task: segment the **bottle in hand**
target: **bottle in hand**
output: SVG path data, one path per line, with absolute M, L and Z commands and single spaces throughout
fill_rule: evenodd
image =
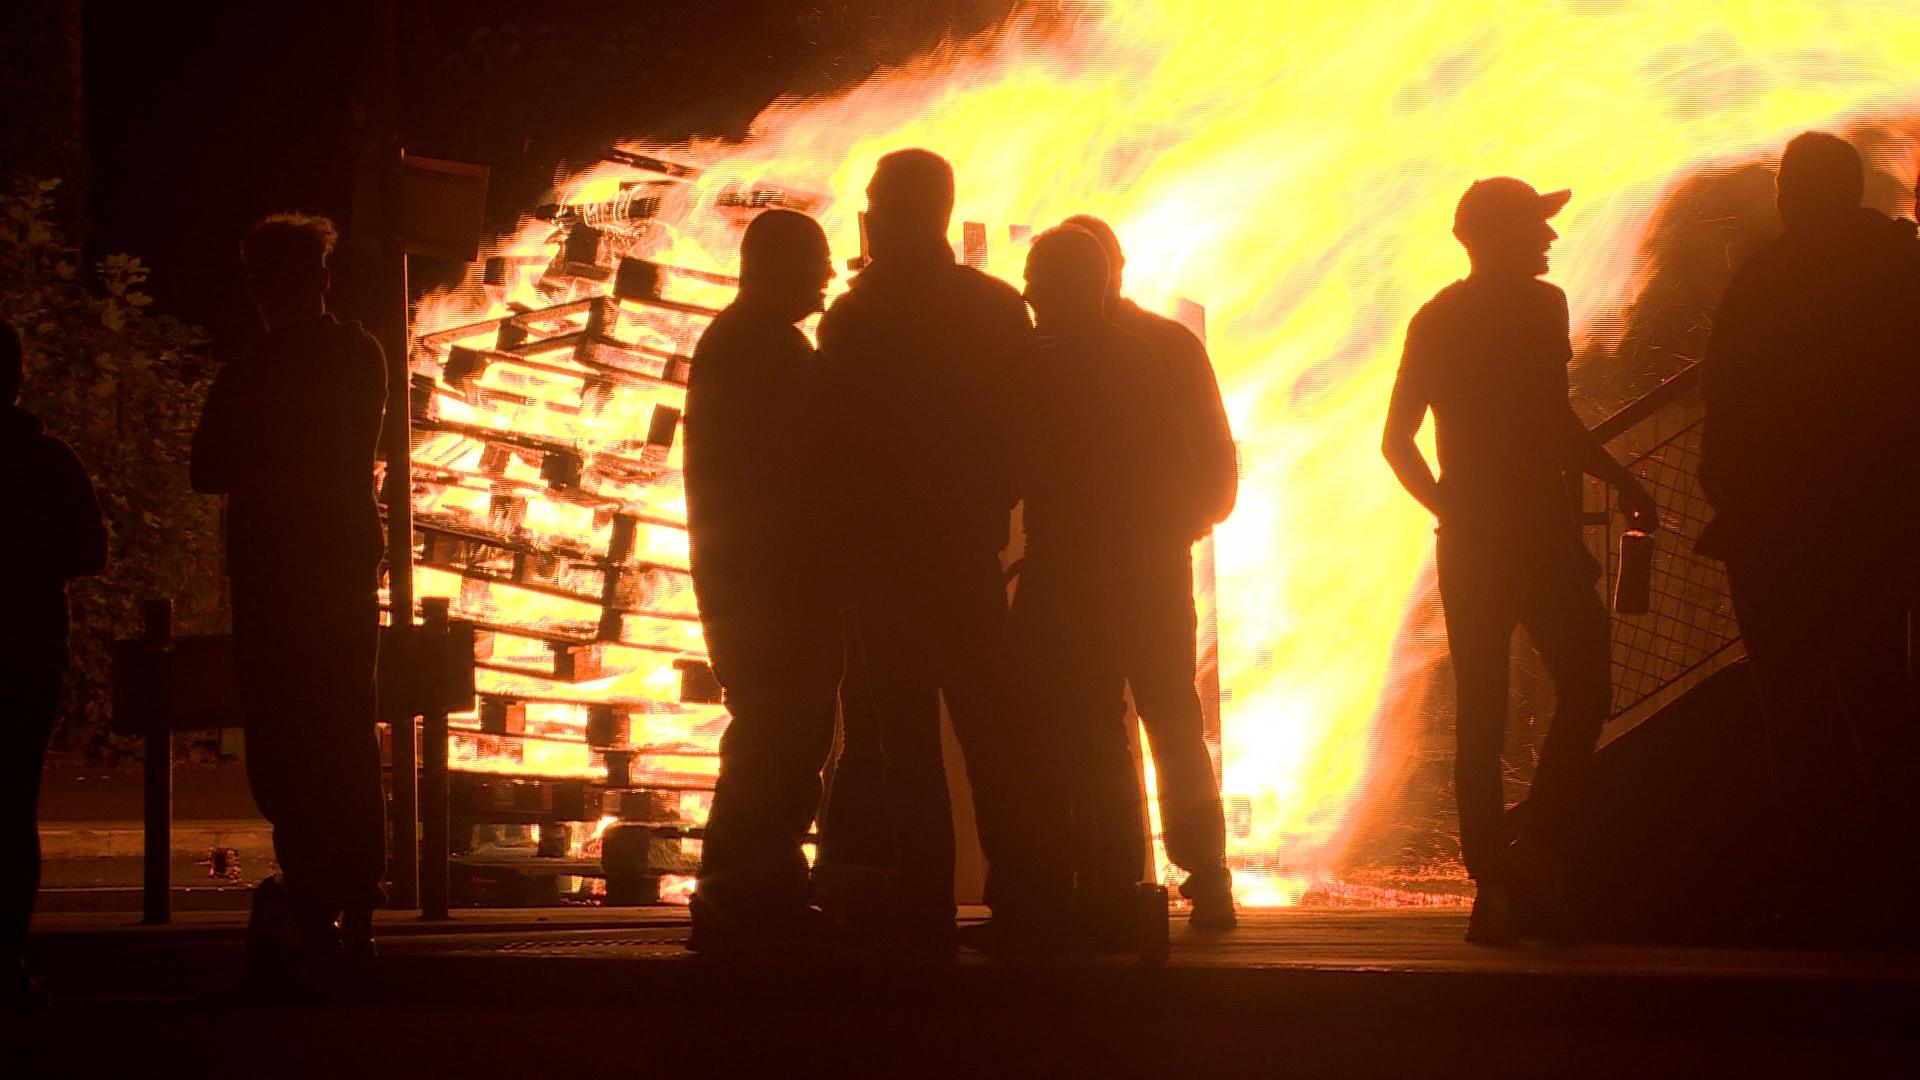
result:
M 1613 603 L 1614 612 L 1623 615 L 1642 615 L 1648 612 L 1650 604 L 1650 589 L 1654 538 L 1649 532 L 1639 529 L 1629 529 L 1621 535 L 1619 546 L 1619 558 Z

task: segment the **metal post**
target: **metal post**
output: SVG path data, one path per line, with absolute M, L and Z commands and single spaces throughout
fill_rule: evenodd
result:
M 386 468 L 384 492 L 387 514 L 389 609 L 403 664 L 415 664 L 418 652 L 413 646 L 413 533 L 411 503 L 411 384 L 408 358 L 412 344 L 407 258 L 396 221 L 402 152 L 395 144 L 387 159 L 388 261 L 398 270 L 398 340 L 387 343 L 388 395 L 383 448 Z M 390 867 L 393 907 L 411 908 L 419 903 L 418 805 L 416 797 L 415 702 L 410 700 L 390 718 L 392 778 L 391 825 L 393 840 Z
M 1197 621 L 1197 654 L 1196 687 L 1202 706 L 1204 737 L 1212 758 L 1217 782 L 1223 773 L 1223 722 L 1221 705 L 1219 617 L 1214 534 L 1210 530 L 1193 548 L 1194 587 Z M 1206 312 L 1202 305 L 1183 298 L 1176 301 L 1174 317 L 1204 345 L 1207 341 Z
M 449 735 L 446 677 L 448 647 L 449 601 L 445 598 L 428 598 L 423 603 L 423 627 L 420 632 L 421 648 L 414 653 L 421 665 L 419 684 L 427 694 L 423 712 L 420 785 L 421 842 L 420 899 L 423 920 L 449 919 Z
M 154 680 L 146 717 L 145 742 L 142 907 L 144 925 L 164 925 L 170 921 L 171 794 L 171 721 L 168 670 L 163 656 L 171 641 L 171 600 L 153 599 L 143 603 L 144 644 Z

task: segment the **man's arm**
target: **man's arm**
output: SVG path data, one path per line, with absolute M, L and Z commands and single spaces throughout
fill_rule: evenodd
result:
M 208 392 L 201 418 L 192 440 L 190 462 L 190 485 L 193 491 L 206 494 L 224 494 L 232 492 L 236 463 L 243 448 L 238 446 L 242 408 L 236 383 L 239 377 L 234 363 L 229 363 L 218 372 Z
M 856 376 L 856 354 L 864 346 L 857 331 L 861 316 L 852 294 L 842 294 L 821 317 L 816 330 L 817 347 L 809 373 L 809 420 L 824 528 L 833 539 L 824 555 L 836 587 L 844 590 L 859 570 L 865 540 L 864 525 L 870 509 L 864 502 L 864 482 L 874 465 L 860 450 L 864 418 L 859 403 L 860 386 Z
M 1739 466 L 1754 457 L 1748 438 L 1753 409 L 1743 395 L 1741 364 L 1749 357 L 1749 330 L 1754 322 L 1746 272 L 1736 272 L 1716 309 L 1701 368 L 1701 390 L 1704 407 L 1699 478 L 1703 492 L 1716 509 L 1724 509 L 1724 503 L 1747 501 L 1760 478 Z
M 358 470 L 378 445 L 388 396 L 386 358 L 379 341 L 352 323 L 353 333 L 343 331 L 331 341 L 320 366 L 309 372 L 284 373 L 272 404 L 281 421 L 267 436 L 274 440 L 281 467 L 290 473 L 325 482 Z
M 58 466 L 60 470 L 58 519 L 61 541 L 54 557 L 62 577 L 67 579 L 97 574 L 104 570 L 108 559 L 108 533 L 91 479 L 84 466 L 69 448 L 62 446 Z
M 1432 402 L 1426 371 L 1429 361 L 1421 330 L 1421 319 L 1417 316 L 1409 330 L 1402 362 L 1393 387 L 1382 443 L 1382 452 L 1402 486 L 1424 507 L 1437 518 L 1444 518 L 1440 488 L 1430 465 L 1416 444 L 1416 437 Z
M 1652 497 L 1634 476 L 1613 457 L 1581 421 L 1569 403 L 1562 416 L 1563 435 L 1569 456 L 1569 466 L 1594 477 L 1609 485 L 1617 492 L 1622 512 L 1628 516 L 1636 527 L 1647 529 L 1657 527 L 1657 507 Z
M 1015 295 L 1005 307 L 1000 326 L 1001 344 L 997 351 L 1000 358 L 1002 377 L 995 389 L 999 394 L 1002 414 L 1008 427 L 1002 446 L 1006 456 L 1002 464 L 1005 487 L 1002 496 L 1009 513 L 1018 501 L 1025 498 L 1032 485 L 1031 475 L 1044 418 L 1037 412 L 1034 389 L 1042 360 L 1039 339 L 1032 326 L 1024 300 Z
M 1416 444 L 1416 437 L 1430 404 L 1428 398 L 1407 378 L 1404 369 L 1395 382 L 1383 437 L 1382 452 L 1400 483 L 1419 503 L 1438 518 L 1443 516 L 1440 489 L 1430 465 Z
M 1184 327 L 1175 324 L 1168 329 L 1174 345 L 1182 385 L 1176 408 L 1193 462 L 1204 527 L 1220 523 L 1230 515 L 1236 504 L 1239 475 L 1237 451 L 1213 366 L 1203 343 Z
M 1557 302 L 1561 338 L 1568 343 L 1560 366 L 1561 398 L 1562 406 L 1558 420 L 1564 467 L 1596 477 L 1618 492 L 1620 507 L 1636 527 L 1647 529 L 1657 527 L 1657 510 L 1651 495 L 1604 447 L 1579 418 L 1571 404 L 1565 364 L 1572 358 L 1569 312 L 1565 295 L 1556 288 L 1552 290 Z

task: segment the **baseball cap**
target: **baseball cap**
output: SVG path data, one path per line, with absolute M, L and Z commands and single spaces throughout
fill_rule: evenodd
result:
M 1505 176 L 1479 180 L 1472 184 L 1462 196 L 1456 208 L 1454 228 L 1458 231 L 1472 231 L 1552 218 L 1568 203 L 1572 193 L 1567 188 L 1543 194 L 1522 180 Z

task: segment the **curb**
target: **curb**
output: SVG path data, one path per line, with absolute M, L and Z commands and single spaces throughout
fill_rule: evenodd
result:
M 42 858 L 46 860 L 68 860 L 106 858 L 139 858 L 143 853 L 145 831 L 143 823 L 136 821 L 109 821 L 101 822 L 44 824 L 39 829 Z M 241 851 L 272 851 L 272 828 L 267 822 L 259 820 L 204 821 L 174 822 L 171 829 L 169 849 L 175 855 L 205 856 L 216 847 L 232 848 Z

